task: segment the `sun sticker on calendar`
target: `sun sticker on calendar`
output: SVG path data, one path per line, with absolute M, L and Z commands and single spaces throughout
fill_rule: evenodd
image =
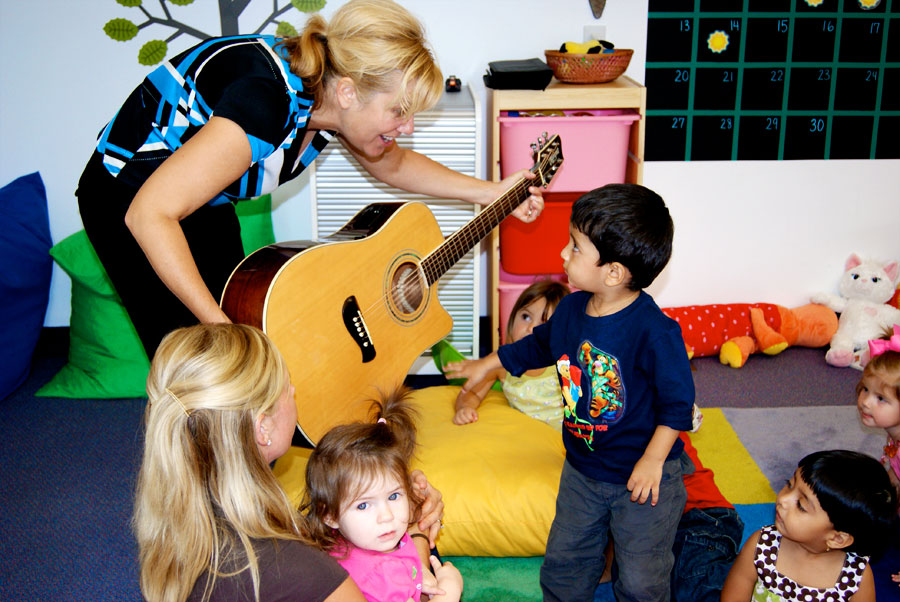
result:
M 869 10 L 873 9 L 877 7 L 881 4 L 881 0 L 858 0 L 859 5 L 861 9 L 865 10 Z
M 717 30 L 709 35 L 707 42 L 708 48 L 713 52 L 719 54 L 725 51 L 729 45 L 729 38 L 728 34 L 721 30 Z
M 824 1 L 825 0 L 805 0 L 806 4 L 811 7 L 817 7 L 822 5 Z

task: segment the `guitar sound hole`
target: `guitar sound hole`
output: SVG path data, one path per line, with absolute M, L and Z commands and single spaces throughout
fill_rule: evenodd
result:
M 402 313 L 410 314 L 415 313 L 422 303 L 424 298 L 424 288 L 422 284 L 418 267 L 411 263 L 404 263 L 395 271 L 391 283 L 391 295 L 394 306 Z

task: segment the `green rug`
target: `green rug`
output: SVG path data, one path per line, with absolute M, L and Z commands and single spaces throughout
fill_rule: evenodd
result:
M 539 582 L 540 567 L 544 557 L 512 558 L 474 557 L 443 557 L 445 561 L 449 560 L 460 570 L 464 580 L 464 590 L 462 598 L 463 602 L 541 602 L 542 598 Z M 611 586 L 607 583 L 600 586 L 596 593 L 594 602 L 614 602 Z

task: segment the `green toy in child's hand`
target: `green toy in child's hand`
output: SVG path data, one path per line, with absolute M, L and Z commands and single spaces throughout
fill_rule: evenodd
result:
M 445 340 L 442 340 L 431 347 L 433 360 L 439 371 L 444 374 L 444 366 L 448 363 L 469 359 L 464 356 L 449 343 Z M 449 385 L 462 386 L 466 379 L 448 379 Z M 499 380 L 492 385 L 492 389 L 502 392 L 502 384 Z

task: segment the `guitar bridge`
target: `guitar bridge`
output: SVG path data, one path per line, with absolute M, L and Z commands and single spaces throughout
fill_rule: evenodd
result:
M 345 327 L 350 335 L 359 347 L 362 354 L 362 360 L 364 364 L 371 361 L 376 357 L 376 352 L 360 309 L 355 296 L 349 296 L 344 302 L 342 309 L 342 316 Z

